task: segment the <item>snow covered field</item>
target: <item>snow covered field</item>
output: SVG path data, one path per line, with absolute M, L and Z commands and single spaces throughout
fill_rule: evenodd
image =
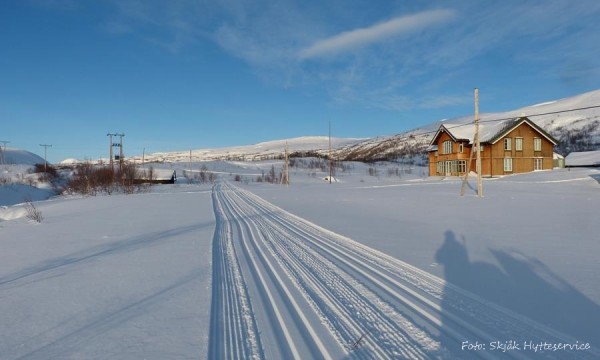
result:
M 291 168 L 291 186 L 232 181 L 235 174 L 244 174 L 247 181 L 275 166 L 280 171 L 281 161 L 206 163 L 223 178 L 217 185 L 183 184 L 156 186 L 147 194 L 60 198 L 35 203 L 46 219 L 40 224 L 29 222 L 23 217 L 22 204 L 0 208 L 0 359 L 101 359 L 294 358 L 368 359 L 491 358 L 588 359 L 599 358 L 600 286 L 597 280 L 600 224 L 600 171 L 586 169 L 545 171 L 484 181 L 485 198 L 476 198 L 471 186 L 461 199 L 459 179 L 423 178 L 421 169 L 389 164 L 375 166 L 356 163 L 336 176 L 339 182 L 327 184 L 321 170 Z M 590 343 L 591 350 L 543 351 L 522 348 L 527 343 Z M 520 348 L 504 352 L 490 348 L 512 341 Z
M 305 191 L 286 189 L 270 189 L 252 190 L 258 195 L 302 217 L 440 277 L 472 293 L 578 339 L 600 344 L 596 323 L 600 320 L 600 287 L 597 283 L 600 223 L 598 208 L 600 197 L 599 170 L 556 170 L 483 181 L 485 198 L 479 200 L 472 192 L 463 198 L 458 195 L 461 184 L 459 180 L 432 179 L 384 185 L 338 184 L 326 189 L 312 185 L 304 185 Z
M 209 187 L 179 188 L 164 193 L 106 196 L 51 200 L 36 204 L 46 219 L 40 224 L 29 223 L 23 218 L 0 223 L 0 359 L 196 359 L 206 354 L 210 303 L 210 255 L 214 226 Z M 18 206 L 2 210 L 5 214 L 18 211 Z

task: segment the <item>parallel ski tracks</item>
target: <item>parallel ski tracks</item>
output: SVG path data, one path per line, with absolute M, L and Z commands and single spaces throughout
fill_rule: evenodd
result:
M 238 192 L 230 191 L 226 195 L 232 200 L 231 204 L 238 215 L 245 214 L 248 224 L 260 232 L 261 245 L 278 262 L 280 267 L 304 294 L 307 300 L 333 333 L 337 334 L 337 340 L 347 351 L 361 349 L 353 352 L 356 358 L 394 358 L 423 359 L 427 357 L 421 348 L 430 344 L 415 345 L 418 339 L 409 336 L 418 331 L 412 323 L 395 312 L 375 295 L 353 278 L 344 274 L 336 264 L 328 260 L 306 244 L 303 238 L 273 222 L 266 212 L 256 212 L 257 208 L 255 204 L 247 203 Z M 420 332 L 419 337 L 427 339 L 427 334 Z M 360 337 L 364 337 L 361 343 L 355 343 Z
M 231 224 L 223 217 L 224 211 L 220 201 L 213 191 L 213 203 L 215 208 L 216 224 L 215 234 L 213 242 L 213 279 L 210 340 L 209 349 L 209 358 L 256 359 L 263 359 L 262 348 L 257 333 L 256 325 L 252 316 L 252 311 L 246 286 L 242 277 L 239 263 L 234 248 Z
M 212 191 L 218 226 L 215 235 L 215 249 L 213 269 L 223 285 L 217 286 L 218 293 L 213 292 L 213 322 L 211 326 L 211 350 L 213 355 L 223 355 L 228 358 L 271 358 L 279 356 L 298 359 L 308 350 L 313 358 L 400 359 L 460 358 L 467 354 L 448 350 L 440 340 L 440 335 L 454 339 L 454 345 L 466 340 L 491 341 L 508 339 L 520 335 L 532 340 L 565 340 L 564 335 L 489 303 L 403 262 L 329 231 L 284 211 L 253 194 L 227 183 L 219 183 Z M 261 338 L 268 327 L 273 327 L 277 337 L 277 351 L 266 350 Z M 260 300 L 248 295 L 249 281 L 259 288 Z M 272 316 L 255 317 L 259 301 Z M 491 352 L 469 353 L 468 357 L 495 358 Z M 328 328 L 332 341 L 322 340 L 322 327 Z M 514 352 L 509 355 L 516 359 L 527 358 L 523 352 Z M 238 315 L 242 320 L 230 319 Z

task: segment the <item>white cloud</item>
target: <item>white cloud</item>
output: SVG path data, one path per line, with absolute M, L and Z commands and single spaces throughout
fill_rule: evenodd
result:
M 453 10 L 431 10 L 412 15 L 397 17 L 391 20 L 368 27 L 345 32 L 316 42 L 311 46 L 300 51 L 299 56 L 302 59 L 306 59 L 339 53 L 380 41 L 393 36 L 397 36 L 417 31 L 421 29 L 447 21 L 456 15 Z
M 491 77 L 498 63 L 504 68 L 530 66 L 533 73 L 547 72 L 546 77 L 572 82 L 587 77 L 598 78 L 597 47 L 600 23 L 595 20 L 600 12 L 600 3 L 596 0 L 580 0 L 575 6 L 571 0 L 557 0 L 550 2 L 496 2 L 484 5 L 478 2 L 444 1 L 445 10 L 427 9 L 421 1 L 410 6 L 387 0 L 376 6 L 368 0 L 327 0 L 300 2 L 289 0 L 257 0 L 247 1 L 225 0 L 182 0 L 175 2 L 162 2 L 158 0 L 113 0 L 117 12 L 106 24 L 106 30 L 118 34 L 131 32 L 174 53 L 208 41 L 216 44 L 225 54 L 243 60 L 260 80 L 274 86 L 303 88 L 308 93 L 326 97 L 338 104 L 359 104 L 364 107 L 396 110 L 453 107 L 463 103 L 461 92 L 481 82 L 481 78 Z M 379 22 L 386 16 L 391 17 L 389 21 Z M 340 33 L 340 29 L 352 29 Z
M 111 0 L 115 10 L 113 14 L 106 20 L 102 27 L 106 31 L 114 35 L 129 34 L 136 34 L 146 41 L 159 46 L 173 53 L 177 53 L 181 50 L 191 46 L 199 40 L 207 37 L 206 32 L 203 27 L 207 17 L 205 7 L 202 2 L 191 0 L 183 0 L 176 2 L 144 1 L 140 0 Z

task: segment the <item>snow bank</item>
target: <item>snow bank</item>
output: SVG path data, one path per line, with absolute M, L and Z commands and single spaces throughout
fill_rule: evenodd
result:
M 13 184 L 7 185 L 0 186 L 0 206 L 12 205 L 22 203 L 28 200 L 36 201 L 45 200 L 49 198 L 55 194 L 52 189 L 43 189 L 23 184 Z
M 25 164 L 29 165 L 42 164 L 44 163 L 44 159 L 38 155 L 25 150 L 23 150 L 12 148 L 6 148 L 6 151 L 4 153 L 4 164 Z

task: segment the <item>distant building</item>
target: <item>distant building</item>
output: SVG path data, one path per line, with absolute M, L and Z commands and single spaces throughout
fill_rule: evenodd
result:
M 480 132 L 482 176 L 496 176 L 550 169 L 554 168 L 553 150 L 558 141 L 527 117 L 521 117 L 502 121 L 480 123 Z M 475 153 L 469 167 L 467 163 L 474 147 L 474 124 L 455 124 L 443 123 L 434 136 L 429 147 L 429 176 L 455 176 L 464 175 L 467 170 L 475 172 Z
M 600 150 L 596 150 L 598 151 L 573 152 L 566 156 L 565 161 L 565 167 L 600 167 Z
M 555 152 L 553 155 L 554 163 L 554 168 L 565 168 L 565 157 Z
M 143 168 L 136 168 L 136 178 L 132 181 L 139 184 L 145 183 L 152 184 L 174 184 L 177 179 L 176 170 L 165 169 Z

